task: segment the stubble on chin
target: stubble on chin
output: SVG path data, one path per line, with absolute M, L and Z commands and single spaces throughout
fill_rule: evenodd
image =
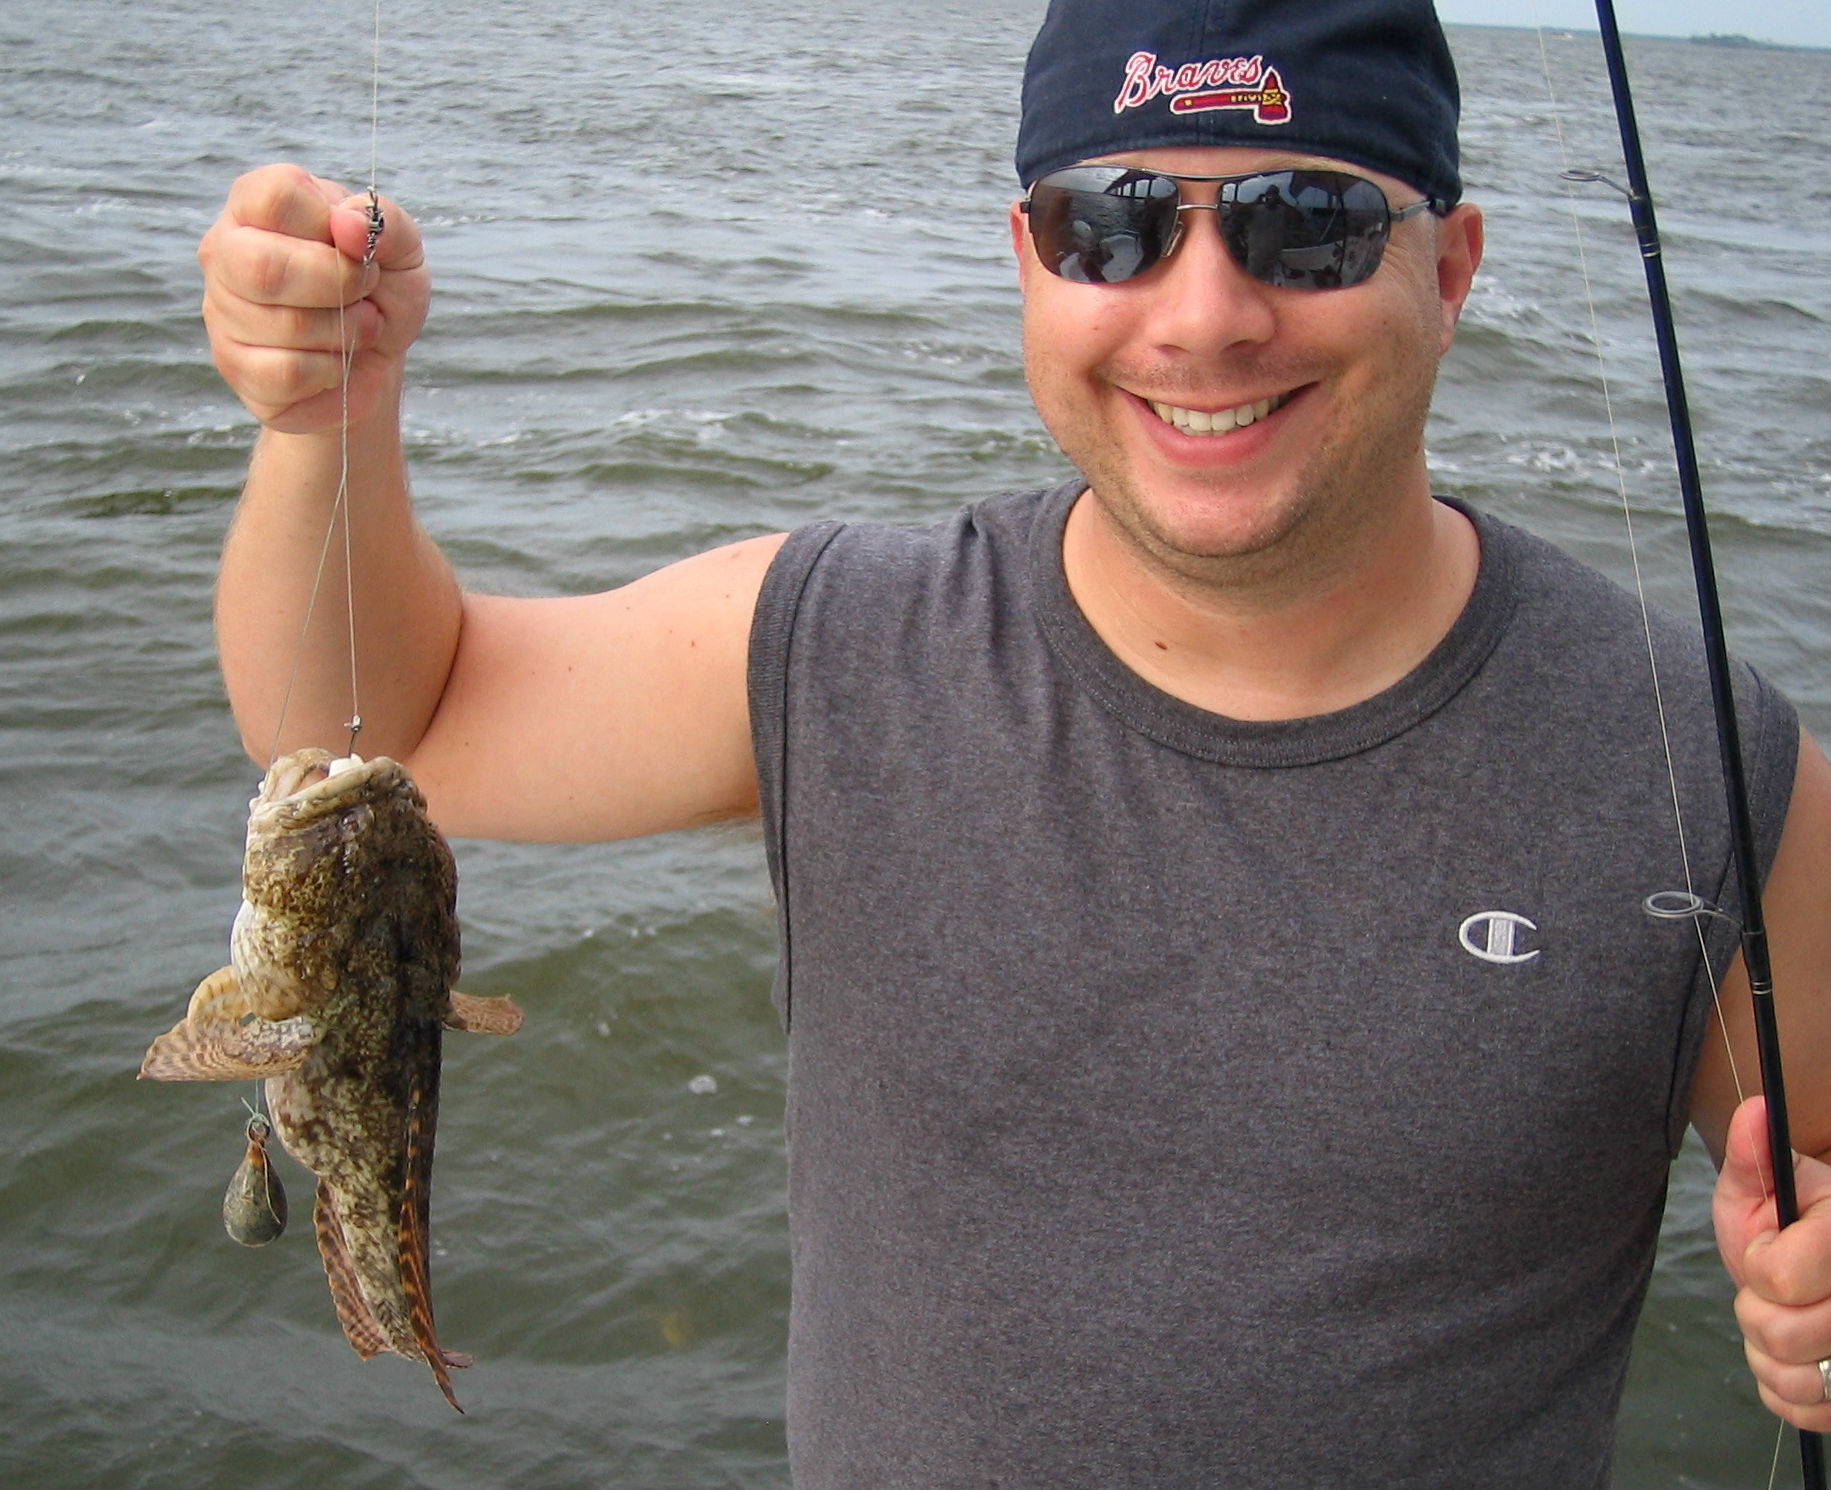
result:
M 1201 478 L 1184 475 L 1177 505 L 1153 498 L 1149 475 L 1095 410 L 1068 414 L 1058 402 L 1056 418 L 1044 417 L 1058 443 L 1088 482 L 1104 530 L 1137 559 L 1179 588 L 1281 597 L 1343 579 L 1417 479 L 1435 366 L 1429 363 L 1406 374 L 1393 367 L 1363 399 L 1362 417 L 1313 445 L 1285 470 L 1270 473 L 1256 492 L 1236 478 L 1213 479 L 1212 521 L 1202 521 Z M 1294 387 L 1304 381 L 1297 375 L 1275 382 Z M 1134 384 L 1163 389 L 1161 380 Z M 1108 386 L 1126 386 L 1117 376 Z

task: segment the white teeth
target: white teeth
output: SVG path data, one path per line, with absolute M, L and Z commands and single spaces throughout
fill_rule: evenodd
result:
M 1284 394 L 1234 408 L 1217 411 L 1193 410 L 1151 400 L 1150 406 L 1160 419 L 1173 424 L 1180 431 L 1193 434 L 1216 434 L 1229 432 L 1238 427 L 1243 427 L 1265 417 L 1288 401 L 1289 395 Z

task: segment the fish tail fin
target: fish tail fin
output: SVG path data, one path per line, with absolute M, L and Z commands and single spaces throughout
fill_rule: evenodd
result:
M 392 1347 L 365 1299 L 356 1275 L 334 1197 L 325 1182 L 319 1181 L 314 1208 L 314 1230 L 339 1321 L 352 1347 L 365 1361 Z
M 455 1397 L 447 1367 L 469 1365 L 469 1358 L 457 1353 L 435 1351 L 426 1358 L 438 1385 L 447 1402 L 461 1414 L 465 1414 L 465 1410 Z
M 405 1168 L 398 1236 L 399 1269 L 414 1337 L 440 1389 L 455 1410 L 464 1412 L 452 1391 L 448 1368 L 470 1365 L 470 1357 L 441 1349 L 436 1338 L 429 1274 L 429 1210 L 432 1167 L 439 1097 L 441 1035 L 438 1023 L 427 1024 L 421 1058 L 415 1064 L 408 1100 Z

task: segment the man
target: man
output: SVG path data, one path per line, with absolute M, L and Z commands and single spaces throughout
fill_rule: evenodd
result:
M 348 657 L 339 626 L 315 622 L 289 704 L 283 699 L 341 470 L 339 302 L 360 348 L 350 371 L 348 462 L 360 598 L 365 749 L 405 758 L 450 832 L 546 838 L 618 837 L 761 813 L 782 917 L 778 1000 L 791 1038 L 791 1455 L 800 1485 L 1599 1485 L 1672 1155 L 1689 1120 L 1722 1162 L 1717 1227 L 1763 1398 L 1791 1422 L 1831 1428 L 1831 1168 L 1800 1162 L 1801 1224 L 1774 1237 L 1757 1103 L 1735 1109 L 1756 1068 L 1740 967 L 1728 974 L 1719 1031 L 1707 984 L 1734 961 L 1734 930 L 1656 922 L 1643 897 L 1684 884 L 1637 613 L 1617 591 L 1520 532 L 1432 498 L 1421 442 L 1432 383 L 1482 254 L 1481 215 L 1458 197 L 1455 76 L 1435 18 L 1420 0 L 1307 4 L 1056 0 L 1030 55 L 1011 230 L 1025 300 L 1025 369 L 1042 419 L 1085 479 L 1051 492 L 988 500 L 929 532 L 825 524 L 704 554 L 609 594 L 540 602 L 465 595 L 410 513 L 396 421 L 404 363 L 429 287 L 414 224 L 392 205 L 375 266 L 360 270 L 364 220 L 338 188 L 286 167 L 244 177 L 201 249 L 217 365 L 265 426 L 225 557 L 219 604 L 224 672 L 251 752 L 343 739 Z M 1831 770 L 1771 689 L 1742 679 L 1799 1149 L 1831 1152 Z M 1696 647 L 1663 622 L 1656 630 L 1695 885 L 1733 912 L 1736 901 Z

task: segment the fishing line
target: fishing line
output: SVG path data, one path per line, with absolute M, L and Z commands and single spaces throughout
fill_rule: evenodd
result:
M 345 305 L 340 295 L 337 307 L 337 341 L 340 361 L 339 478 L 268 757 L 269 766 L 279 757 L 279 747 L 324 579 L 333 542 L 341 527 L 345 580 L 345 617 L 348 642 L 351 714 L 346 754 L 352 754 L 361 728 L 350 494 L 349 407 L 351 373 L 357 349 L 348 330 Z M 378 193 L 379 92 L 382 0 L 374 0 L 373 13 L 371 92 L 370 167 L 368 178 L 367 238 L 360 268 L 365 271 L 372 265 L 384 224 Z
M 352 754 L 361 727 L 354 593 L 353 543 L 349 493 L 349 401 L 351 372 L 356 349 L 348 333 L 345 307 L 340 294 L 336 311 L 340 368 L 339 479 L 316 568 L 267 760 L 269 769 L 279 757 L 282 736 L 320 594 L 334 537 L 341 525 L 345 574 L 345 615 L 348 641 L 351 714 L 346 754 Z M 364 272 L 372 264 L 383 225 L 377 186 L 381 36 L 381 0 L 374 0 L 373 13 L 369 195 L 367 239 L 361 265 Z M 263 1119 L 264 1082 L 256 1081 L 256 1103 L 248 1104 L 252 1118 Z
M 1569 209 L 1589 323 L 1589 335 L 1612 451 L 1614 473 L 1643 631 L 1687 900 L 1694 908 L 1681 916 L 1692 922 L 1739 1106 L 1746 1095 L 1724 1016 L 1719 981 L 1710 960 L 1704 922 L 1707 904 L 1696 892 L 1670 732 L 1631 503 L 1627 487 L 1621 440 L 1607 369 L 1595 293 L 1589 267 L 1575 184 L 1581 180 L 1607 180 L 1597 172 L 1573 170 L 1542 23 L 1536 32 Z M 1655 910 L 1656 895 L 1647 899 L 1649 913 L 1679 919 L 1680 913 Z M 1765 1172 L 1760 1172 L 1765 1194 L 1772 1195 Z
M 1625 57 L 1612 0 L 1595 0 L 1628 183 L 1623 189 L 1595 170 L 1571 170 L 1566 154 L 1565 181 L 1603 181 L 1626 196 L 1645 270 L 1693 566 L 1713 712 L 1716 724 L 1733 858 L 1741 889 L 1740 943 L 1749 981 L 1771 1149 L 1771 1173 L 1756 1170 L 1783 1229 L 1798 1217 L 1797 1197 L 1789 1159 L 1791 1150 L 1757 853 L 1747 797 L 1735 705 L 1700 482 L 1657 226 L 1632 101 Z M 1689 890 L 1648 897 L 1645 905 L 1650 914 L 1691 918 L 1703 943 L 1702 916 L 1724 914 Z M 1822 1437 L 1802 1430 L 1797 1437 L 1807 1490 L 1824 1490 L 1826 1479 Z M 1717 982 L 1706 954 L 1704 962 L 1739 1101 L 1743 1090 L 1728 1038 Z M 1541 26 L 1536 29 L 1562 152 L 1565 144 Z M 1603 359 L 1586 265 L 1584 275 L 1600 369 Z M 1779 1425 L 1769 1487 L 1775 1483 L 1786 1424 Z M 1630 518 L 1628 531 L 1638 588 L 1640 571 Z M 1661 909 L 1660 901 L 1688 901 L 1688 905 Z M 1617 441 L 1616 458 L 1618 480 L 1622 469 Z M 1682 817 L 1677 823 L 1683 852 Z M 1581 257 L 1580 223 L 1575 228 Z

